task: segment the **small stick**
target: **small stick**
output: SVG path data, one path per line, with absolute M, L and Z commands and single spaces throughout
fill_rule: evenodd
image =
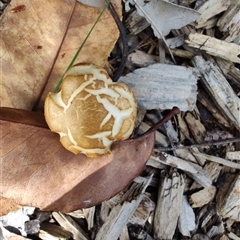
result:
M 187 149 L 196 147 L 200 147 L 209 146 L 225 144 L 237 142 L 240 142 L 240 137 L 235 137 L 237 138 L 223 139 L 225 140 L 212 141 L 204 143 L 198 144 L 194 144 L 187 146 L 182 146 L 168 147 L 164 148 L 164 147 L 155 148 L 154 151 L 157 152 L 172 151 L 178 149 Z
M 124 27 L 123 24 L 120 19 L 112 3 L 110 3 L 108 9 L 116 23 L 118 27 L 122 41 L 123 46 L 122 49 L 122 59 L 120 64 L 118 68 L 115 72 L 112 80 L 114 81 L 112 82 L 117 82 L 118 80 L 121 76 L 125 67 L 126 61 L 127 61 L 127 57 L 129 52 L 127 39 L 127 35 Z

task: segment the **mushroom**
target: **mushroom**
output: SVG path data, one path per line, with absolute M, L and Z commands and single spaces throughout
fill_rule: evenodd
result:
M 44 108 L 45 119 L 51 131 L 58 133 L 60 136 L 60 141 L 66 149 L 76 154 L 82 153 L 90 157 L 95 157 L 110 152 L 110 147 L 112 142 L 126 139 L 130 137 L 134 128 L 134 123 L 137 113 L 137 103 L 134 94 L 128 86 L 122 83 L 113 83 L 105 69 L 92 64 L 77 64 L 68 70 L 64 76 L 61 88 L 58 93 L 49 93 L 45 101 Z

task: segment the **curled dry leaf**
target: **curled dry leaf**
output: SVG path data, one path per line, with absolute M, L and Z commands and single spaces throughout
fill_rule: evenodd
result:
M 114 142 L 111 147 L 111 152 L 96 158 L 89 158 L 83 154 L 75 155 L 63 148 L 59 142 L 57 134 L 53 133 L 47 129 L 43 114 L 28 111 L 5 108 L 0 108 L 0 123 L 2 135 L 2 144 L 0 145 L 2 177 L 0 178 L 1 193 L 5 200 L 4 206 L 9 201 L 13 201 L 18 204 L 38 207 L 43 210 L 51 210 L 67 212 L 82 208 L 90 207 L 110 198 L 122 190 L 137 176 L 141 173 L 152 151 L 155 140 L 155 132 L 160 125 L 171 118 L 175 114 L 180 112 L 176 107 L 160 122 L 151 129 L 141 136 L 137 138 Z M 0 214 L 6 214 L 7 210 L 3 207 Z
M 130 137 L 134 128 L 134 123 L 137 113 L 137 103 L 134 95 L 130 88 L 123 83 L 113 83 L 106 70 L 93 64 L 77 64 L 68 70 L 64 77 L 61 89 L 58 93 L 49 93 L 45 101 L 44 110 L 46 120 L 50 129 L 54 132 L 60 133 L 60 141 L 66 149 L 76 154 L 83 153 L 90 157 L 95 157 L 99 155 L 104 154 L 110 151 L 110 147 L 113 141 L 124 140 Z

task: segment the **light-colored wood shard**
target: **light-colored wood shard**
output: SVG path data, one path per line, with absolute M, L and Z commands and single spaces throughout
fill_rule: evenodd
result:
M 207 21 L 207 20 L 220 13 L 224 11 L 228 8 L 231 3 L 231 1 L 225 0 L 208 0 L 197 9 L 197 11 L 201 14 L 196 21 L 197 23 L 197 28 L 198 24 L 202 24 Z
M 145 224 L 149 217 L 151 213 L 155 208 L 155 204 L 149 197 L 144 194 L 142 199 L 139 205 L 131 217 L 130 216 L 129 223 L 138 225 L 144 227 Z
M 218 157 L 212 156 L 214 155 L 210 155 L 203 153 L 193 153 L 194 156 L 198 156 L 206 159 L 207 160 L 212 161 L 216 163 L 217 163 L 233 168 L 240 169 L 240 164 L 234 162 Z
M 184 188 L 184 180 L 183 175 L 179 174 L 175 169 L 170 176 L 164 171 L 161 172 L 159 188 L 158 195 L 157 208 L 156 206 L 153 225 L 154 239 L 172 239 L 173 235 L 174 235 L 177 224 L 178 218 L 180 214 L 181 207 Z
M 161 133 L 157 131 L 156 132 L 156 138 L 157 144 L 158 142 L 161 146 L 165 147 L 169 146 L 169 141 L 167 137 Z M 144 122 L 142 122 L 139 129 L 141 133 L 143 133 L 150 129 L 150 126 L 148 125 Z
M 188 46 L 203 50 L 207 52 L 210 55 L 222 58 L 236 63 L 240 63 L 240 59 L 239 57 L 240 51 L 240 47 L 238 44 L 226 42 L 213 37 L 197 33 L 192 33 L 188 35 L 188 40 L 185 41 L 188 45 Z
M 134 52 L 128 55 L 128 58 L 129 64 L 139 67 L 145 67 L 152 64 L 157 63 L 158 59 L 158 57 L 150 54 L 148 54 L 142 51 L 136 50 Z
M 218 178 L 223 167 L 224 166 L 220 166 L 220 164 L 213 162 L 208 162 L 204 165 L 204 169 L 206 176 L 210 179 L 211 179 L 212 182 L 216 182 L 216 181 Z M 192 191 L 198 189 L 202 188 L 203 187 L 196 182 L 194 182 L 191 186 L 190 190 Z
M 121 199 L 121 203 L 116 205 L 117 206 L 113 207 L 108 217 L 105 222 L 100 229 L 97 234 L 95 240 L 113 240 L 118 239 L 118 238 L 121 234 L 121 233 L 128 221 L 128 220 L 133 213 L 136 209 L 141 201 L 143 197 L 143 193 L 144 193 L 151 180 L 151 177 L 147 179 L 144 179 L 144 181 L 140 183 L 133 183 L 129 190 L 123 195 Z
M 196 164 L 168 154 L 166 153 L 162 153 L 157 157 L 152 155 L 151 158 L 154 159 L 159 162 L 165 164 L 169 166 L 175 167 L 182 170 L 202 186 L 207 188 L 211 186 L 212 182 L 206 175 L 202 167 Z
M 215 196 L 217 190 L 215 186 L 210 186 L 209 188 L 205 188 L 197 192 L 190 195 L 190 202 L 193 208 L 198 208 L 203 206 L 207 204 L 211 201 L 212 201 Z
M 233 62 L 225 60 L 220 58 L 216 58 L 216 61 L 219 67 L 223 73 L 225 77 L 231 81 L 239 87 L 240 87 L 240 70 L 237 68 L 235 66 Z
M 137 10 L 135 10 L 127 17 L 126 22 L 126 26 L 130 32 L 130 33 L 135 35 L 141 32 L 151 24 L 142 16 L 140 16 L 137 12 Z
M 220 188 L 217 194 L 216 201 L 217 210 L 220 215 L 224 218 L 228 218 L 239 222 L 240 220 L 240 174 L 229 174 L 229 173 L 225 175 L 225 181 L 224 185 Z
M 228 237 L 232 240 L 240 240 L 240 237 L 239 237 L 235 234 L 232 232 L 228 233 L 227 232 Z
M 197 87 L 197 81 L 198 75 L 197 71 L 193 68 L 188 68 L 180 66 L 169 65 L 165 64 L 154 64 L 145 68 L 141 68 L 136 70 L 132 73 L 130 73 L 125 76 L 120 78 L 118 82 L 123 82 L 131 88 L 135 95 L 140 109 L 170 109 L 174 106 L 178 106 L 179 109 L 183 111 L 192 110 L 194 109 L 196 103 Z
M 57 225 L 48 223 L 42 223 L 41 226 L 41 228 L 38 234 L 37 234 L 40 239 L 45 240 L 67 240 L 71 238 L 72 238 L 72 234 L 63 228 Z
M 226 159 L 233 160 L 240 160 L 240 151 L 234 151 L 232 152 L 227 152 L 226 155 Z
M 188 112 L 185 117 L 185 119 L 192 134 L 196 143 L 203 143 L 204 141 L 204 137 L 206 133 L 206 130 L 204 126 L 201 122 L 199 118 L 198 119 L 194 117 L 194 115 L 190 112 Z
M 213 65 L 210 61 L 205 61 L 203 57 L 199 56 L 195 56 L 192 61 L 195 67 L 197 67 L 202 75 L 201 80 L 204 86 L 209 93 L 212 99 L 221 111 L 224 116 L 240 131 L 240 100 L 234 92 L 232 88 L 226 79 L 218 69 L 218 68 Z
M 239 19 L 240 13 L 240 2 L 237 0 L 233 0 L 231 1 L 231 5 L 223 15 L 222 15 L 218 21 L 217 26 L 219 27 L 220 31 L 224 32 L 227 37 L 225 39 L 226 41 L 231 42 L 240 43 L 240 23 Z
M 94 218 L 95 210 L 95 206 L 93 206 L 93 207 L 85 209 L 83 209 L 83 212 L 85 217 L 88 224 L 88 230 L 90 230 L 94 225 Z
M 63 228 L 71 233 L 72 233 L 74 239 L 77 240 L 88 240 L 88 238 L 86 234 L 80 227 L 71 217 L 66 214 L 59 212 L 53 212 L 52 214 L 55 219 L 59 224 Z

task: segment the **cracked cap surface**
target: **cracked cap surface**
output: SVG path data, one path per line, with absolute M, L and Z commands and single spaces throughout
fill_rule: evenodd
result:
M 137 103 L 134 94 L 128 86 L 122 83 L 113 83 L 105 70 L 92 64 L 80 64 L 72 67 L 65 75 L 62 83 L 61 90 L 57 93 L 49 93 L 45 101 L 44 110 L 45 118 L 50 129 L 60 135 L 60 141 L 66 149 L 76 154 L 83 153 L 90 157 L 94 157 L 109 152 L 112 142 L 129 138 L 134 128 L 134 123 L 137 113 Z

